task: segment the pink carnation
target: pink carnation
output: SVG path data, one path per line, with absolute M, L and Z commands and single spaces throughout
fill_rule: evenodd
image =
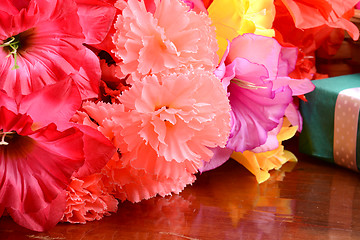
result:
M 115 26 L 117 30 L 113 40 L 116 47 L 115 53 L 122 61 L 119 65 L 122 73 L 127 74 L 134 74 L 136 80 L 142 75 L 153 74 L 190 65 L 212 71 L 214 70 L 217 64 L 218 58 L 216 53 L 217 47 L 214 30 L 211 26 L 211 21 L 205 13 L 198 14 L 190 9 L 186 4 L 178 0 L 159 1 L 155 1 L 156 8 L 153 13 L 147 11 L 146 5 L 143 1 L 133 0 L 126 1 L 119 0 L 116 5 L 122 10 L 122 14 L 118 16 Z
M 204 161 L 209 161 L 213 154 L 209 148 L 219 147 L 225 147 L 230 129 L 230 106 L 226 94 L 219 80 L 211 73 L 200 70 L 195 70 L 191 72 L 156 76 L 152 75 L 146 77 L 140 82 L 136 82 L 129 90 L 124 92 L 119 98 L 121 104 L 111 104 L 86 102 L 83 107 L 90 117 L 100 124 L 99 130 L 115 143 L 122 155 L 114 156 L 104 168 L 103 173 L 107 175 L 110 188 L 122 200 L 127 199 L 134 202 L 149 198 L 157 194 L 164 196 L 172 192 L 178 193 L 188 184 L 192 183 L 195 179 L 194 175 L 202 165 Z
M 66 221 L 72 223 L 85 223 L 88 221 L 99 220 L 105 216 L 109 216 L 111 212 L 116 212 L 118 203 L 114 196 L 109 194 L 106 189 L 102 180 L 102 174 L 98 173 L 82 178 L 77 178 L 73 177 L 71 182 L 67 189 L 67 204 L 64 215 L 62 221 Z

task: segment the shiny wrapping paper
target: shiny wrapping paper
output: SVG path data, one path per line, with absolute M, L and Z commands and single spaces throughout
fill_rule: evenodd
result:
M 316 87 L 314 91 L 306 95 L 308 102 L 301 102 L 300 108 L 303 118 L 303 129 L 300 135 L 299 142 L 300 151 L 307 154 L 311 155 L 356 171 L 360 170 L 360 131 L 359 120 L 360 98 L 360 74 L 351 74 L 342 76 L 313 81 Z

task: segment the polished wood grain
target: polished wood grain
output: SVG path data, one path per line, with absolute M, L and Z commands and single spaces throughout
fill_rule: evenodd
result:
M 193 185 L 188 187 L 179 195 L 175 195 L 163 198 L 159 197 L 135 204 L 127 202 L 119 204 L 118 213 L 98 221 L 88 223 L 84 225 L 77 225 L 60 223 L 51 231 L 44 233 L 32 232 L 18 226 L 9 217 L 1 217 L 0 222 L 0 239 L 14 240 L 19 239 L 41 239 L 45 240 L 62 239 L 169 239 L 346 239 L 360 239 L 360 174 L 326 163 L 314 158 L 299 153 L 297 149 L 297 137 L 287 142 L 286 147 L 294 152 L 300 160 L 297 164 L 287 163 L 280 171 L 272 171 L 271 180 L 259 185 L 251 174 L 239 164 L 234 161 L 229 161 L 218 169 L 199 175 L 197 180 Z

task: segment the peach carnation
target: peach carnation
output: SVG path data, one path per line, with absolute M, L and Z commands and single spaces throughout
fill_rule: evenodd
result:
M 99 220 L 105 216 L 110 215 L 110 212 L 116 212 L 118 203 L 114 196 L 110 195 L 105 188 L 104 184 L 102 181 L 102 175 L 98 173 L 85 177 L 80 179 L 73 177 L 71 182 L 67 189 L 67 204 L 62 221 L 66 222 L 75 223 L 82 223 L 84 224 L 88 221 Z
M 122 60 L 119 66 L 123 74 L 132 74 L 135 80 L 144 75 L 155 74 L 163 71 L 167 71 L 191 65 L 195 68 L 199 67 L 213 72 L 218 62 L 216 37 L 214 28 L 210 26 L 211 22 L 210 18 L 204 13 L 197 13 L 193 11 L 184 3 L 178 0 L 155 1 L 155 9 L 153 13 L 147 11 L 144 1 L 132 0 L 125 1 L 119 0 L 116 5 L 123 12 L 119 16 L 115 24 L 116 32 L 114 36 L 113 41 L 116 47 L 115 51 L 115 55 Z
M 227 141 L 230 130 L 230 107 L 226 93 L 219 79 L 211 73 L 199 69 L 183 73 L 161 74 L 148 76 L 136 83 L 119 97 L 121 104 L 113 104 L 84 102 L 83 108 L 89 116 L 101 126 L 97 128 L 105 134 L 119 149 L 120 154 L 113 157 L 102 171 L 107 177 L 107 184 L 115 195 L 122 200 L 127 199 L 134 202 L 149 198 L 157 194 L 164 196 L 172 193 L 179 193 L 187 184 L 191 184 L 195 179 L 194 175 L 202 165 L 204 161 L 209 161 L 213 154 L 209 148 L 224 147 Z

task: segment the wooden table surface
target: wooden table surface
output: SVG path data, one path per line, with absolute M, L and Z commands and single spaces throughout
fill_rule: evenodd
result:
M 286 142 L 286 147 L 297 155 L 299 162 L 295 164 L 288 163 L 279 171 L 273 171 L 270 180 L 259 185 L 251 174 L 239 164 L 234 161 L 229 161 L 218 169 L 199 175 L 197 180 L 193 185 L 188 187 L 179 195 L 175 195 L 164 198 L 158 197 L 136 204 L 126 202 L 119 204 L 118 213 L 98 221 L 88 223 L 84 225 L 60 224 L 50 231 L 45 233 L 32 232 L 18 226 L 8 217 L 1 217 L 0 222 L 0 239 L 14 240 L 19 239 L 40 239 L 44 240 L 65 239 L 176 239 L 315 239 L 360 239 L 360 174 L 329 164 L 297 152 L 297 137 Z

